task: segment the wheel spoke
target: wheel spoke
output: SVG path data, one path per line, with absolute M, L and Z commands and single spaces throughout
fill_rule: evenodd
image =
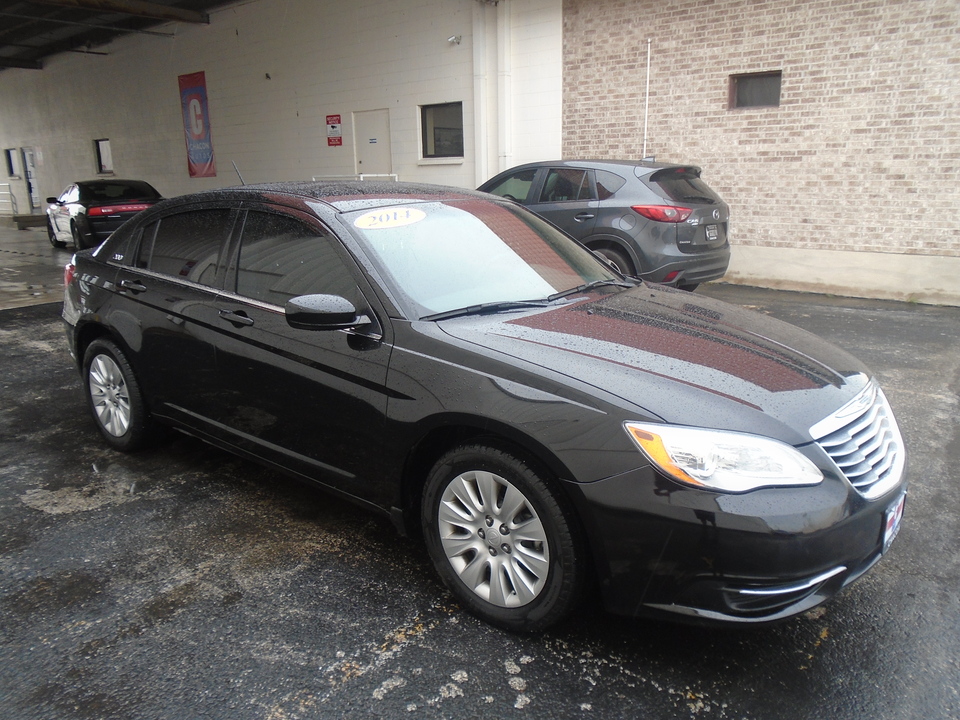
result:
M 498 513 L 512 530 L 515 526 L 516 519 L 521 513 L 527 509 L 527 499 L 514 487 L 510 484 L 506 489 L 502 503 Z
M 491 511 L 497 507 L 497 502 L 502 486 L 498 478 L 494 474 L 487 472 L 477 472 L 474 474 L 476 483 L 482 503 L 481 507 L 482 511 Z
M 491 569 L 489 559 L 481 555 L 470 562 L 463 566 L 459 572 L 460 579 L 472 590 L 485 599 L 490 599 L 490 589 L 489 578 Z

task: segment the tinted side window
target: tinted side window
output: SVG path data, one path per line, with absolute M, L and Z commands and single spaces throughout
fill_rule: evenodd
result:
M 626 183 L 625 179 L 611 172 L 602 170 L 596 170 L 596 183 L 599 200 L 605 200 L 612 196 Z
M 566 168 L 550 170 L 548 174 L 541 193 L 540 202 L 556 202 L 594 199 L 587 174 L 585 170 Z
M 536 168 L 521 171 L 510 176 L 488 190 L 487 192 L 503 197 L 520 201 L 524 201 L 527 197 L 537 171 Z
M 221 245 L 232 229 L 232 212 L 228 209 L 206 209 L 172 215 L 162 218 L 156 226 L 155 234 L 151 232 L 151 227 L 145 228 L 143 238 L 136 266 L 210 286 L 215 286 Z
M 358 290 L 350 272 L 339 254 L 335 238 L 323 234 L 291 217 L 266 212 L 250 211 L 244 225 L 237 271 L 236 292 L 246 297 L 281 306 L 290 298 L 310 294 L 325 294 L 338 295 L 357 302 Z

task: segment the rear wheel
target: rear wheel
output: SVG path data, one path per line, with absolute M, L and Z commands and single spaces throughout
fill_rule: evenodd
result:
M 686 283 L 684 284 L 678 284 L 677 288 L 685 291 L 692 292 L 696 290 L 700 283 Z
M 74 222 L 71 222 L 71 227 L 70 225 L 72 239 L 74 245 L 77 250 L 81 250 L 86 248 L 86 245 L 84 244 L 82 236 Z
M 85 352 L 83 363 L 86 395 L 89 407 L 100 432 L 110 445 L 121 451 L 132 452 L 145 446 L 155 436 L 155 428 L 144 403 L 138 381 L 125 355 L 112 341 L 99 339 L 92 342 Z
M 47 225 L 48 238 L 52 246 L 56 248 L 61 248 L 65 247 L 66 243 L 58 240 L 54 229 L 51 221 L 48 216 L 46 225 Z
M 422 499 L 422 520 L 426 546 L 435 566 L 446 585 L 468 610 L 491 624 L 511 631 L 534 631 L 550 626 L 566 615 L 579 603 L 585 582 L 585 556 L 582 540 L 572 514 L 532 465 L 496 447 L 480 444 L 458 447 L 441 458 L 429 474 Z
M 605 258 L 608 262 L 614 266 L 617 271 L 624 275 L 631 276 L 636 276 L 636 270 L 631 260 L 625 253 L 618 249 L 605 246 L 603 247 L 592 248 L 595 252 Z

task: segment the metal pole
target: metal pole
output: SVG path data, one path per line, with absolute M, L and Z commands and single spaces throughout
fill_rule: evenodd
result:
M 646 79 L 645 107 L 644 116 L 643 148 L 642 157 L 647 158 L 647 144 L 648 124 L 650 85 L 650 75 L 651 47 L 652 39 L 647 38 L 647 56 Z

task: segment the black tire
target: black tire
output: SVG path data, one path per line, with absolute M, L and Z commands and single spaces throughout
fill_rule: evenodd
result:
M 606 246 L 593 248 L 594 252 L 602 256 L 622 274 L 628 276 L 636 276 L 636 270 L 630 258 L 623 251 L 611 247 Z
M 89 345 L 84 355 L 83 376 L 87 403 L 98 429 L 109 445 L 120 451 L 133 452 L 144 447 L 156 437 L 156 428 L 143 400 L 139 384 L 129 362 L 122 351 L 108 339 L 96 339 Z
M 442 580 L 467 610 L 491 624 L 510 631 L 538 631 L 555 623 L 572 611 L 581 600 L 586 582 L 585 547 L 573 514 L 535 466 L 501 449 L 483 444 L 460 446 L 444 455 L 429 472 L 422 498 L 422 522 L 426 547 Z
M 81 250 L 86 248 L 85 242 L 84 244 L 83 240 L 82 235 L 79 231 L 75 223 L 72 221 L 70 227 L 72 239 L 76 250 Z
M 48 216 L 47 221 L 47 226 L 48 238 L 51 244 L 55 248 L 62 248 L 66 246 L 66 243 L 58 240 L 50 219 Z

